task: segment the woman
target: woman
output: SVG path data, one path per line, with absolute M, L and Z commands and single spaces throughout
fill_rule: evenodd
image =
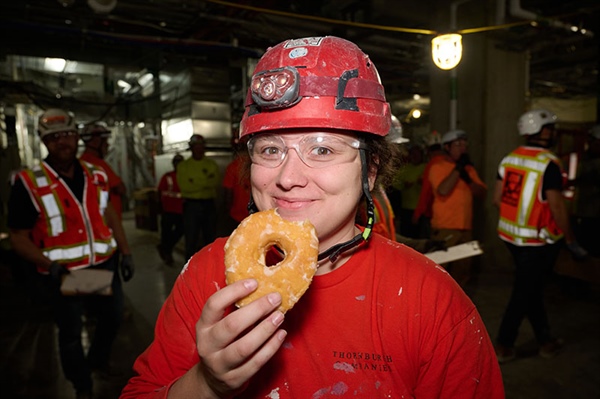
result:
M 239 134 L 249 147 L 252 202 L 257 210 L 276 208 L 284 220 L 311 220 L 319 239 L 319 266 L 309 290 L 285 316 L 277 310 L 282 297 L 274 292 L 236 310 L 233 304 L 257 288 L 256 280 L 244 280 L 225 286 L 223 257 L 226 239 L 219 239 L 193 256 L 180 275 L 159 316 L 152 345 L 137 359 L 134 369 L 138 373 L 125 388 L 121 398 L 317 398 L 335 396 L 449 398 L 504 398 L 500 372 L 486 328 L 472 303 L 443 269 L 409 248 L 371 233 L 372 222 L 363 229 L 354 224 L 360 202 L 365 196 L 372 221 L 373 207 L 370 190 L 390 175 L 389 161 L 395 157 L 385 138 L 390 128 L 390 111 L 374 64 L 355 44 L 334 36 L 288 40 L 268 50 L 256 66 Z

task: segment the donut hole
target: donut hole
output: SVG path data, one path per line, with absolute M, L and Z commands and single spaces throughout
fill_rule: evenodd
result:
M 277 242 L 273 242 L 268 244 L 265 248 L 265 261 L 264 263 L 266 267 L 278 267 L 285 259 L 286 255 L 285 251 L 281 249 L 281 245 Z

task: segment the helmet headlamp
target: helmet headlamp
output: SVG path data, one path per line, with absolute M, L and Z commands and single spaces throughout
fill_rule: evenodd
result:
M 299 96 L 300 88 L 300 77 L 295 67 L 287 67 L 279 68 L 262 72 L 254 75 L 251 84 L 251 95 L 255 103 L 263 109 L 270 109 L 285 108 L 295 104 L 302 98 Z

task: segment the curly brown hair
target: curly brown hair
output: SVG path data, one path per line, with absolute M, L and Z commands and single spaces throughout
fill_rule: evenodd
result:
M 358 136 L 361 137 L 368 148 L 367 153 L 369 169 L 375 168 L 377 172 L 375 187 L 379 185 L 386 189 L 391 184 L 393 177 L 401 162 L 400 151 L 398 145 L 387 140 L 386 137 L 373 135 L 363 134 Z

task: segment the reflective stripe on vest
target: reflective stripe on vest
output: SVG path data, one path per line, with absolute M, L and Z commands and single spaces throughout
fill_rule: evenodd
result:
M 55 199 L 54 195 L 48 194 L 41 197 L 42 202 L 44 206 L 45 213 L 49 221 L 49 232 L 48 232 L 50 236 L 56 236 L 64 232 L 64 222 L 60 211 Z
M 49 184 L 47 177 L 39 164 L 36 164 L 33 169 L 33 173 L 36 181 L 36 184 L 38 187 L 43 186 L 48 186 Z
M 524 238 L 538 238 L 538 230 L 534 228 L 526 227 L 521 227 L 505 219 L 500 218 L 498 225 L 498 228 L 507 233 L 513 236 L 518 236 Z
M 64 219 L 62 216 L 64 210 L 59 206 L 53 193 L 50 193 L 40 196 L 44 209 L 42 213 L 46 215 L 48 227 L 48 234 L 51 236 L 57 236 L 64 232 Z M 33 169 L 34 176 L 37 187 L 45 187 L 50 185 L 50 183 L 40 164 L 36 164 Z
M 44 248 L 43 252 L 45 256 L 54 261 L 73 262 L 83 259 L 91 255 L 90 247 L 86 242 L 86 244 L 65 248 L 66 247 Z M 108 255 L 112 253 L 111 251 L 116 245 L 115 239 L 111 239 L 109 243 L 95 242 L 93 244 L 94 252 L 100 255 Z
M 517 245 L 542 245 L 546 243 L 553 243 L 562 237 L 562 234 L 552 234 L 546 227 L 543 215 L 549 205 L 542 198 L 543 175 L 550 162 L 558 161 L 556 157 L 547 150 L 528 147 L 520 147 L 504 158 L 499 168 L 499 173 L 503 180 L 503 190 L 500 208 L 500 216 L 497 229 L 501 238 Z
M 538 172 L 529 172 L 526 176 L 526 180 L 521 197 L 521 206 L 519 207 L 518 222 L 519 225 L 526 225 L 537 195 L 536 191 L 537 187 L 537 182 L 539 181 L 540 175 Z
M 84 161 L 83 163 L 88 169 L 92 173 L 94 185 L 101 179 L 98 177 L 102 177 L 102 181 L 108 182 L 108 177 L 105 172 L 96 169 L 94 165 L 90 163 Z M 101 215 L 104 215 L 105 210 L 108 204 L 110 193 L 106 191 L 99 189 L 99 203 L 100 211 Z
M 104 171 L 81 161 L 84 176 L 83 203 L 78 200 L 69 188 L 49 165 L 42 163 L 36 165 L 30 170 L 25 170 L 18 173 L 30 195 L 33 204 L 40 215 L 32 230 L 32 240 L 50 260 L 60 261 L 70 269 L 76 269 L 104 262 L 114 254 L 117 244 L 102 215 L 108 204 L 108 180 Z M 37 268 L 40 273 L 48 273 L 44 269 Z
M 536 171 L 542 173 L 544 172 L 547 165 L 547 162 L 536 160 L 538 159 L 524 158 L 522 156 L 514 155 L 509 155 L 503 159 L 502 165 L 508 164 L 512 166 L 515 166 L 532 171 Z

